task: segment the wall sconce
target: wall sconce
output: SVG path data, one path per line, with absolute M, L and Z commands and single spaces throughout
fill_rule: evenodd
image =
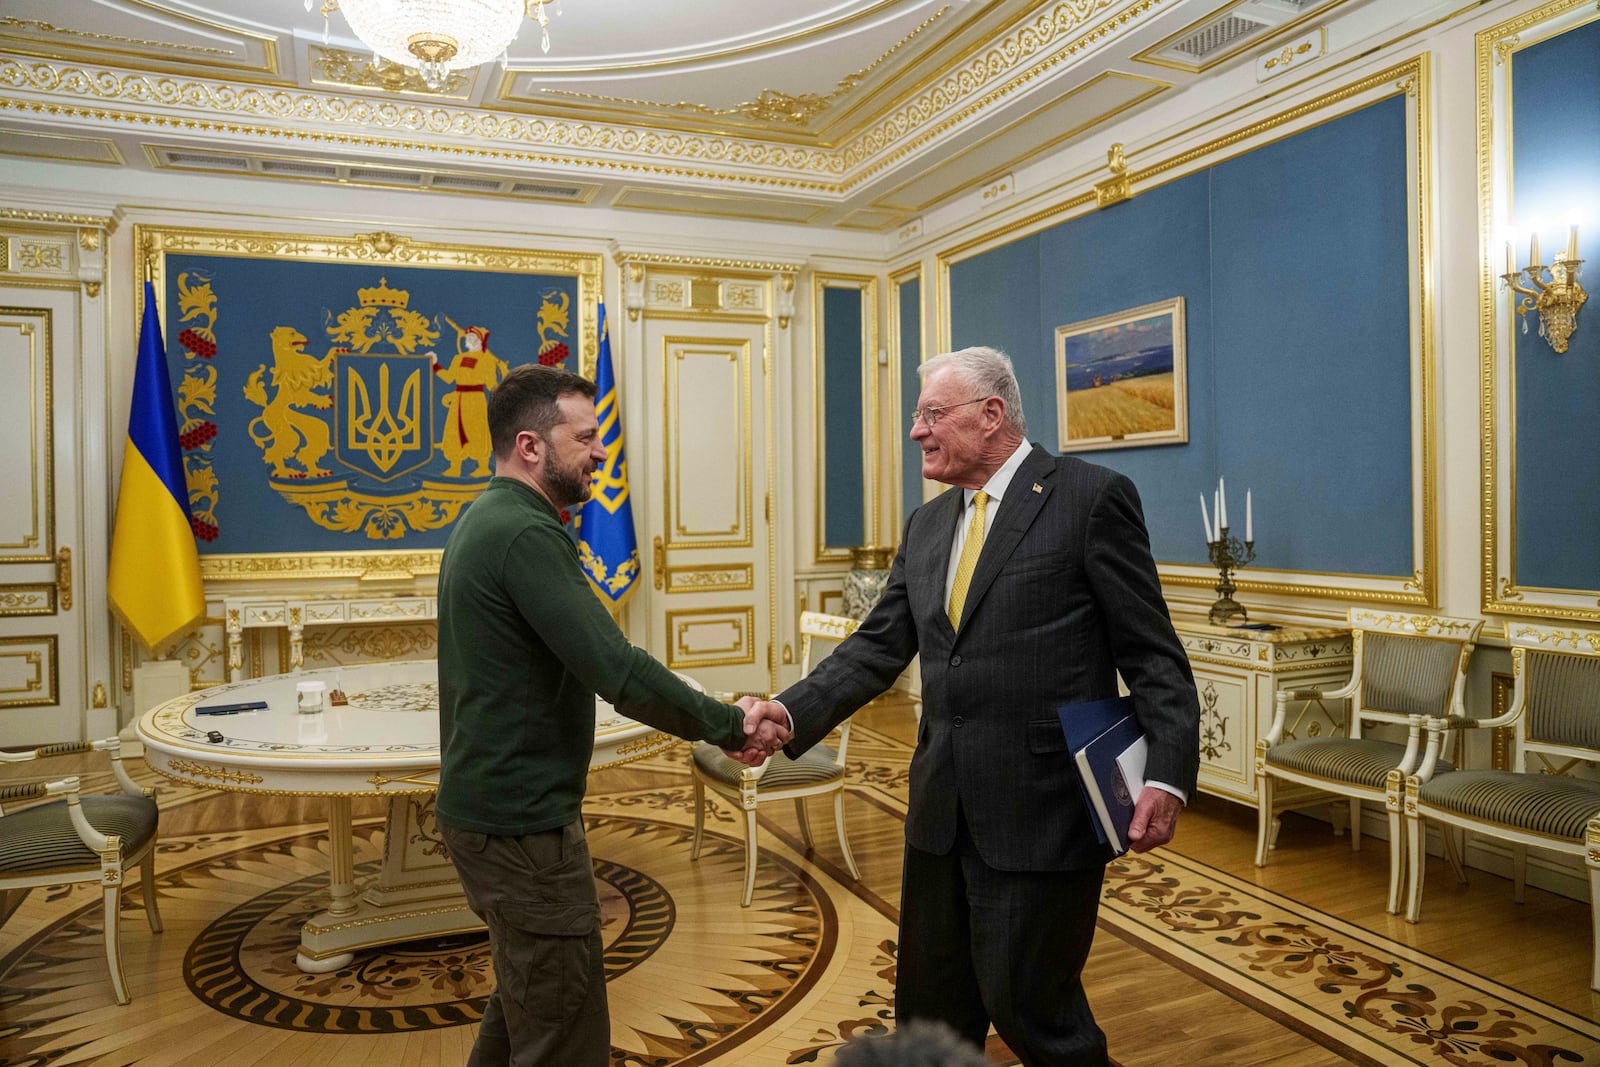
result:
M 1538 236 L 1536 232 L 1531 237 L 1529 266 L 1520 271 L 1516 268 L 1511 243 L 1507 244 L 1507 272 L 1499 276 L 1514 292 L 1522 294 L 1522 299 L 1514 304 L 1515 313 L 1524 316 L 1533 309 L 1539 313 L 1539 332 L 1557 353 L 1565 353 L 1571 334 L 1575 331 L 1577 313 L 1587 300 L 1587 294 L 1577 280 L 1583 261 L 1578 258 L 1578 228 L 1574 224 L 1570 229 L 1566 251 L 1558 253 L 1547 269 L 1540 261 Z M 1518 279 L 1526 273 L 1529 285 L 1519 284 Z M 1543 276 L 1548 268 L 1550 278 L 1547 283 Z M 1522 330 L 1528 330 L 1525 317 Z

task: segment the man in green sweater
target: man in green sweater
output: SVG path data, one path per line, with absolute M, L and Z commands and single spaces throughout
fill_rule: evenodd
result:
M 558 511 L 589 498 L 592 473 L 606 458 L 594 407 L 595 384 L 565 371 L 532 365 L 515 369 L 489 397 L 488 418 L 497 474 L 456 523 L 443 554 L 438 588 L 441 775 L 436 804 L 437 822 L 473 910 L 487 924 L 496 979 L 468 1065 L 599 1067 L 609 1062 L 609 1027 L 597 896 L 580 813 L 593 744 L 596 693 L 624 714 L 681 737 L 712 740 L 746 763 L 758 764 L 787 740 L 789 724 L 781 712 L 756 712 L 751 697 L 732 707 L 697 692 L 625 637 L 588 585 Z

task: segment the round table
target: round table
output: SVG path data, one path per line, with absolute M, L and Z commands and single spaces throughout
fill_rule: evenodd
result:
M 335 970 L 349 962 L 355 949 L 483 928 L 469 908 L 434 823 L 433 798 L 440 767 L 436 660 L 363 664 L 234 682 L 179 696 L 152 709 L 136 724 L 149 767 L 174 780 L 211 789 L 281 796 L 325 796 L 329 799 L 330 905 L 304 923 L 297 964 L 311 973 Z M 591 770 L 644 759 L 676 744 L 677 738 L 621 715 L 597 698 L 596 735 Z M 363 892 L 355 885 L 351 798 L 381 795 L 389 799 L 382 870 Z M 305 713 L 298 708 L 297 682 L 322 681 L 329 692 L 321 712 Z M 224 715 L 198 714 L 196 707 L 264 701 L 267 708 Z

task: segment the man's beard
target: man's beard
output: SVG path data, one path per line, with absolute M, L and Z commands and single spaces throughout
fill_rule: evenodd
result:
M 585 484 L 585 471 L 581 465 L 563 466 L 552 452 L 545 470 L 545 488 L 553 503 L 559 508 L 570 507 L 588 500 L 592 494 L 592 484 Z

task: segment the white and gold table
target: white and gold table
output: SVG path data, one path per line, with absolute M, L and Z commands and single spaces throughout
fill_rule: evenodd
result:
M 367 664 L 233 682 L 177 697 L 150 710 L 137 724 L 149 766 L 168 778 L 206 788 L 264 795 L 328 797 L 329 805 L 330 898 L 328 907 L 305 922 L 296 963 L 312 974 L 334 970 L 349 962 L 355 949 L 482 928 L 468 908 L 434 822 L 433 802 L 440 769 L 436 661 Z M 676 744 L 676 738 L 621 715 L 598 699 L 592 770 L 645 758 Z M 351 799 L 358 796 L 389 797 L 382 871 L 363 891 L 355 883 Z M 296 684 L 317 680 L 344 693 L 349 702 L 309 714 L 298 711 Z M 268 709 L 225 715 L 196 715 L 196 706 L 266 701 Z

